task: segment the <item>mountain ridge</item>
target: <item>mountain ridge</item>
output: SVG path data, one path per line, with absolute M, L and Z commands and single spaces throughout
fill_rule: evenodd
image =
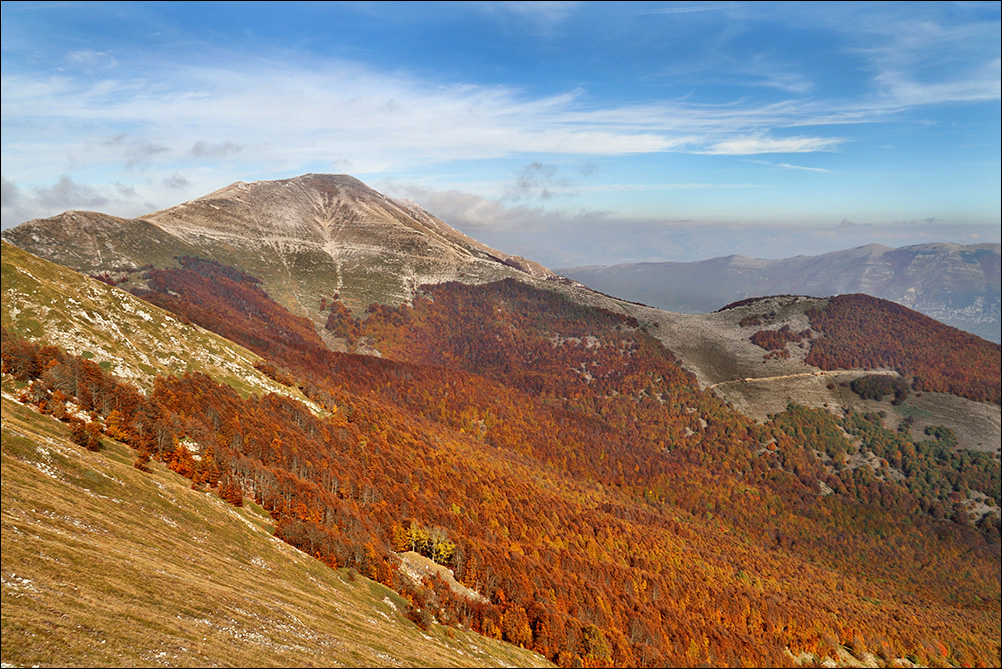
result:
M 73 211 L 45 219 L 34 219 L 2 232 L 3 239 L 34 253 L 86 273 L 118 268 L 129 286 L 141 283 L 137 270 L 148 265 L 175 266 L 177 257 L 201 255 L 228 265 L 244 267 L 262 279 L 267 290 L 299 315 L 311 316 L 322 335 L 324 330 L 314 305 L 337 294 L 354 311 L 376 302 L 407 302 L 418 285 L 446 280 L 489 281 L 520 274 L 537 281 L 566 281 L 538 263 L 490 248 L 461 233 L 412 203 L 401 203 L 378 193 L 351 176 L 309 174 L 289 179 L 231 184 L 207 195 L 133 219 L 124 219 L 95 212 Z

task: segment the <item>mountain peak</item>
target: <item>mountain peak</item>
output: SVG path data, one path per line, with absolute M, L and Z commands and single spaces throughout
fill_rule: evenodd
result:
M 231 244 L 245 245 L 250 241 L 274 246 L 319 247 L 338 263 L 363 256 L 415 266 L 414 275 L 425 274 L 417 266 L 439 265 L 444 263 L 461 275 L 460 266 L 484 261 L 527 273 L 538 278 L 557 278 L 553 273 L 541 265 L 491 248 L 465 235 L 410 201 L 399 201 L 382 194 L 350 175 L 312 174 L 274 181 L 236 182 L 208 195 L 141 217 L 191 243 L 212 239 Z M 423 277 L 421 282 L 441 276 L 440 268 Z
M 458 231 L 412 202 L 399 201 L 380 193 L 348 174 L 306 174 L 279 180 L 234 183 L 198 198 L 129 221 L 91 212 L 69 212 L 47 219 L 39 219 L 3 232 L 5 239 L 38 255 L 86 272 L 109 266 L 135 269 L 148 265 L 163 267 L 175 265 L 175 257 L 195 255 L 240 268 L 260 278 L 270 295 L 294 313 L 311 317 L 322 333 L 326 314 L 319 314 L 316 306 L 336 294 L 353 309 L 368 307 L 373 302 L 393 304 L 410 301 L 418 286 L 453 280 L 476 284 L 515 276 L 530 280 L 555 280 L 560 278 L 542 265 L 489 247 Z
M 200 198 L 142 217 L 185 238 L 252 238 L 272 241 L 319 243 L 332 255 L 356 255 L 362 246 L 370 249 L 375 245 L 390 253 L 405 251 L 411 254 L 490 260 L 541 278 L 557 278 L 552 272 L 541 265 L 491 248 L 465 235 L 410 201 L 397 200 L 380 193 L 351 175 L 310 173 L 287 179 L 269 181 L 237 182 Z

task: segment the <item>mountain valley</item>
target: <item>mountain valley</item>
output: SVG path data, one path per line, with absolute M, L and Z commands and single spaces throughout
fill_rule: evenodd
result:
M 870 664 L 993 665 L 1001 661 L 999 547 L 1000 347 L 900 306 L 864 295 L 755 297 L 707 314 L 672 313 L 609 297 L 530 261 L 485 247 L 410 203 L 396 202 L 345 176 L 308 175 L 283 181 L 234 184 L 205 197 L 130 221 L 83 211 L 30 222 L 3 232 L 4 426 L 4 662 L 62 663 L 22 642 L 30 626 L 7 606 L 31 595 L 17 584 L 46 559 L 23 540 L 20 521 L 38 501 L 7 486 L 8 479 L 29 490 L 42 433 L 79 449 L 76 478 L 125 480 L 138 491 L 153 477 L 180 493 L 260 511 L 259 522 L 339 581 L 369 578 L 385 587 L 393 630 L 371 634 L 398 640 L 430 628 L 431 665 L 473 662 L 467 629 L 532 651 L 561 666 Z M 408 550 L 449 569 L 459 585 L 406 577 Z M 525 665 L 530 657 L 498 644 L 478 661 Z M 345 664 L 406 663 L 400 642 L 388 656 L 337 656 Z M 161 659 L 165 663 L 225 664 L 203 651 Z M 116 664 L 125 655 L 86 655 L 78 661 Z M 257 663 L 296 664 L 295 655 L 265 655 Z M 97 457 L 128 463 L 113 473 Z M 248 539 L 230 539 L 252 561 Z

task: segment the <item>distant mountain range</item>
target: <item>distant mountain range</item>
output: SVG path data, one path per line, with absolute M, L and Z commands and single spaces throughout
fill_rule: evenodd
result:
M 768 260 L 735 255 L 694 262 L 659 262 L 566 268 L 555 271 L 601 292 L 673 312 L 706 313 L 733 302 L 752 297 L 783 294 L 823 296 L 862 293 L 893 301 L 953 326 L 997 343 L 1002 339 L 1000 313 L 1002 309 L 1002 273 L 1000 269 L 1000 244 L 965 245 L 938 243 L 895 248 L 875 244 L 821 255 Z

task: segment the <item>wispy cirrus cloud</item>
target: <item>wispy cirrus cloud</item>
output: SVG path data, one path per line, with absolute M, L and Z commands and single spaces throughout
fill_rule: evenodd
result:
M 637 12 L 637 14 L 644 15 L 669 15 L 688 14 L 712 11 L 724 11 L 733 7 L 735 3 L 703 3 L 705 4 L 659 8 L 646 8 Z
M 747 163 L 762 165 L 778 169 L 811 172 L 823 174 L 835 174 L 835 171 L 823 168 L 798 165 L 787 163 L 776 163 L 763 160 L 746 160 Z
M 460 159 L 481 159 L 526 153 L 610 156 L 664 152 L 723 153 L 743 154 L 829 150 L 840 142 L 837 138 L 800 136 L 781 140 L 747 133 L 810 123 L 816 110 L 775 105 L 756 107 L 689 105 L 678 103 L 617 106 L 596 102 L 582 88 L 546 96 L 532 96 L 514 87 L 473 85 L 431 86 L 416 78 L 373 72 L 360 64 L 342 63 L 324 68 L 257 62 L 238 68 L 185 67 L 143 80 L 109 79 L 81 81 L 58 76 L 27 79 L 23 75 L 3 76 L 4 114 L 8 122 L 25 119 L 49 132 L 35 133 L 38 144 L 86 143 L 86 132 L 105 133 L 101 149 L 87 153 L 93 161 L 122 161 L 131 169 L 156 159 L 175 170 L 180 159 L 216 160 L 242 153 L 241 158 L 280 169 L 281 165 L 328 160 L 334 154 L 359 165 L 402 165 Z M 129 133 L 106 134 L 124 123 L 130 127 Z M 205 137 L 226 137 L 208 142 Z
M 89 72 L 117 67 L 120 63 L 111 51 L 97 51 L 86 49 L 70 52 L 66 57 L 66 61 L 69 66 L 80 68 Z
M 822 151 L 832 151 L 838 148 L 845 140 L 841 138 L 807 137 L 801 136 L 785 138 L 774 138 L 758 135 L 751 135 L 726 139 L 712 144 L 706 149 L 699 152 L 715 155 L 746 155 L 780 153 L 812 153 Z
M 857 46 L 849 49 L 862 59 L 863 66 L 872 73 L 872 90 L 875 96 L 871 103 L 911 107 L 928 105 L 998 100 L 1002 95 L 1002 69 L 1000 65 L 999 23 L 997 17 L 981 14 L 985 10 L 991 13 L 990 3 L 972 3 L 966 7 L 962 3 L 957 5 L 957 16 L 969 15 L 951 20 L 939 15 L 929 15 L 891 6 L 882 7 L 883 16 L 876 20 L 847 22 L 850 27 L 833 22 L 833 26 L 841 30 L 853 30 L 870 37 L 864 40 L 856 38 Z

